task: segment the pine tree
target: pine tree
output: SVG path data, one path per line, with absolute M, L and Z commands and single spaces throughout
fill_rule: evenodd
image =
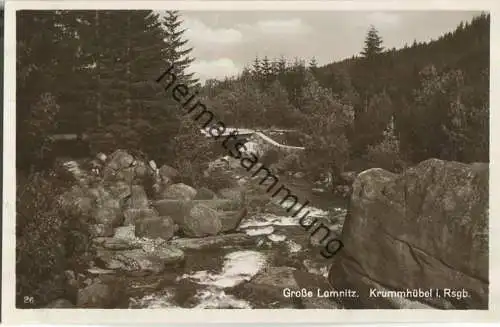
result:
M 162 59 L 169 59 L 170 49 L 161 41 L 165 36 L 165 32 L 161 27 L 160 16 L 152 11 L 132 11 L 130 18 L 129 33 L 131 46 L 128 54 L 130 61 L 128 79 L 128 85 L 133 124 L 139 141 L 138 146 L 143 151 L 161 161 L 165 160 L 171 155 L 169 145 L 164 138 L 174 138 L 179 128 L 179 121 L 178 117 L 179 111 L 178 104 L 171 99 L 165 97 L 163 89 L 156 84 L 155 80 L 163 68 Z M 191 74 L 181 74 L 192 87 L 199 80 L 191 78 Z
M 132 146 L 126 141 L 133 131 L 131 124 L 132 120 L 132 107 L 130 101 L 130 51 L 131 45 L 130 26 L 131 12 L 104 10 L 105 11 L 83 12 L 83 16 L 78 19 L 81 23 L 80 34 L 83 55 L 82 60 L 86 65 L 86 71 L 91 77 L 86 88 L 95 92 L 88 106 L 95 109 L 94 125 L 88 126 L 89 132 L 97 135 L 97 141 L 94 145 L 96 151 L 111 151 L 119 145 L 125 147 Z
M 188 86 L 193 86 L 198 83 L 199 80 L 193 77 L 195 73 L 187 73 L 186 70 L 195 59 L 189 56 L 193 49 L 194 48 L 184 48 L 188 41 L 182 37 L 186 29 L 180 29 L 182 22 L 178 11 L 166 11 L 163 21 L 163 25 L 167 33 L 165 40 L 167 46 L 166 57 L 169 62 L 174 64 L 177 70 L 176 73 L 179 79 L 183 79 Z
M 271 63 L 271 67 L 272 73 L 273 76 L 278 77 L 280 73 L 280 64 L 279 59 L 275 58 L 274 58 Z
M 261 64 L 263 78 L 264 80 L 264 86 L 267 86 L 271 81 L 273 77 L 273 68 L 272 64 L 270 60 L 267 56 L 265 56 L 262 61 L 262 66 Z
M 287 61 L 285 57 L 281 56 L 279 60 L 278 61 L 277 68 L 278 66 L 278 74 L 281 75 L 286 73 L 287 67 Z
M 253 62 L 252 67 L 252 74 L 253 74 L 255 79 L 259 80 L 262 76 L 261 62 L 259 57 L 257 56 L 256 56 Z
M 299 101 L 301 94 L 303 88 L 306 82 L 306 73 L 307 71 L 304 60 L 300 59 L 296 57 L 288 73 L 286 79 L 283 83 L 290 97 L 290 101 L 295 107 L 300 108 Z
M 59 11 L 45 11 L 41 12 L 23 11 L 18 14 L 17 27 L 17 100 L 16 106 L 17 120 L 17 131 L 23 131 L 17 134 L 17 161 L 18 167 L 26 169 L 36 167 L 40 160 L 38 143 L 48 144 L 44 141 L 49 138 L 55 131 L 57 118 L 46 119 L 52 124 L 40 124 L 44 112 L 54 118 L 62 107 L 60 101 L 64 100 L 63 95 L 68 93 L 75 85 L 72 68 L 74 64 L 76 50 L 75 43 L 71 41 L 74 38 L 66 27 L 63 12 Z M 73 111 L 73 122 L 78 121 L 81 116 L 81 107 Z M 64 107 L 69 108 L 71 103 L 65 102 Z M 78 124 L 73 123 L 73 127 Z
M 166 142 L 160 141 L 170 137 L 177 132 L 176 119 L 177 110 L 172 100 L 164 97 L 163 90 L 154 81 L 165 67 L 164 60 L 168 60 L 169 51 L 165 44 L 166 33 L 163 28 L 158 14 L 147 10 L 136 11 L 105 11 L 85 12 L 78 18 L 82 51 L 81 60 L 87 74 L 91 76 L 85 87 L 93 95 L 87 106 L 95 109 L 91 112 L 94 118 L 88 126 L 89 132 L 97 136 L 93 145 L 95 151 L 111 151 L 119 147 L 143 151 L 152 156 L 159 155 L 158 161 L 168 153 Z
M 264 124 L 269 126 L 273 125 L 277 127 L 287 128 L 291 127 L 299 121 L 298 111 L 289 103 L 289 97 L 286 91 L 277 79 L 271 83 L 265 91 L 266 95 L 263 100 L 263 106 L 265 109 L 265 119 Z
M 361 53 L 362 56 L 366 58 L 370 58 L 383 52 L 383 48 L 382 45 L 383 41 L 378 32 L 374 26 L 370 26 L 370 28 L 365 39 L 365 45 L 363 50 Z

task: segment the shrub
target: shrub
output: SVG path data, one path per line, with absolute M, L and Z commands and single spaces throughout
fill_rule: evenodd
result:
M 394 134 L 394 124 L 392 119 L 384 133 L 384 138 L 382 142 L 373 146 L 368 146 L 366 157 L 369 162 L 376 167 L 385 169 L 391 171 L 395 172 L 399 172 L 403 165 L 403 161 L 401 160 L 400 153 L 399 141 Z
M 289 154 L 288 154 L 277 162 L 275 165 L 279 172 L 291 171 L 295 171 L 294 172 L 303 170 L 304 166 L 303 162 L 305 158 L 303 158 L 302 153 L 298 153 L 294 152 Z
M 216 158 L 222 151 L 222 147 L 213 140 L 206 137 L 199 132 L 199 126 L 194 122 L 186 120 L 180 126 L 178 135 L 173 138 L 172 143 L 174 158 L 170 161 L 172 166 L 179 170 L 180 178 L 186 184 L 198 187 L 204 171 L 208 168 L 208 163 Z
M 30 105 L 27 112 L 24 113 L 25 117 L 18 117 L 19 121 L 18 129 L 23 133 L 18 133 L 17 142 L 18 142 L 17 167 L 22 167 L 29 170 L 32 166 L 45 168 L 51 162 L 53 143 L 49 137 L 55 130 L 57 121 L 56 118 L 60 108 L 56 101 L 55 96 L 49 93 L 44 93 L 39 96 L 36 102 Z
M 273 164 L 277 163 L 282 155 L 279 151 L 273 148 L 271 148 L 266 151 L 265 152 L 259 159 L 260 164 L 261 164 L 267 167 L 271 166 Z
M 24 179 L 20 180 L 17 190 L 16 209 L 16 301 L 18 307 L 37 307 L 42 306 L 55 299 L 64 296 L 65 288 L 64 271 L 68 269 L 76 269 L 81 266 L 85 266 L 90 257 L 88 250 L 89 241 L 87 224 L 89 220 L 84 217 L 68 215 L 70 211 L 63 208 L 58 200 L 61 193 L 68 187 L 58 182 L 58 177 L 53 173 L 35 173 Z M 35 304 L 23 303 L 24 296 L 31 296 L 35 299 Z

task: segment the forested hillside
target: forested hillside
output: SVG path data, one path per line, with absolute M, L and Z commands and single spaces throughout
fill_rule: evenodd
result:
M 384 49 L 382 37 L 373 26 L 367 34 L 365 50 L 347 60 L 318 68 L 314 58 L 308 61 L 300 58 L 256 58 L 238 77 L 207 81 L 201 92 L 207 104 L 228 125 L 251 128 L 276 126 L 297 129 L 303 136 L 297 141 L 308 148 L 307 156 L 314 155 L 313 170 L 320 169 L 339 173 L 353 164 L 357 169 L 375 165 L 397 170 L 406 164 L 432 157 L 462 161 L 488 161 L 489 15 L 484 14 L 461 24 L 455 30 L 429 43 L 415 43 L 402 49 Z M 45 136 L 52 133 L 92 133 L 103 136 L 93 139 L 91 152 L 107 151 L 118 146 L 136 150 L 163 160 L 170 160 L 175 152 L 178 158 L 185 139 L 194 135 L 179 122 L 178 109 L 154 82 L 170 60 L 175 61 L 180 73 L 195 59 L 190 57 L 189 41 L 184 38 L 180 13 L 172 12 L 161 16 L 151 11 L 61 11 L 32 14 L 28 11 L 19 12 L 18 35 L 18 159 L 19 166 L 31 166 L 49 157 L 50 143 Z M 192 74 L 184 77 L 194 86 L 197 82 Z
M 207 82 L 205 89 L 213 108 L 228 122 L 240 126 L 277 126 L 297 129 L 304 133 L 301 141 L 308 149 L 306 156 L 310 169 L 340 173 L 349 166 L 357 170 L 375 166 L 395 170 L 431 157 L 468 162 L 473 161 L 488 161 L 489 73 L 489 15 L 483 14 L 468 22 L 461 23 L 455 30 L 433 41 L 413 44 L 402 49 L 383 49 L 383 37 L 372 26 L 366 37 L 365 48 L 348 60 L 319 67 L 313 57 L 308 63 L 299 58 L 285 59 L 256 58 L 238 78 Z

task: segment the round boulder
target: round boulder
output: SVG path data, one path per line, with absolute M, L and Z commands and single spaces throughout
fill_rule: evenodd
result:
M 175 182 L 179 176 L 179 172 L 174 168 L 170 166 L 166 165 L 162 165 L 159 169 L 159 174 L 163 182 L 167 182 L 167 183 L 171 182 Z
M 194 199 L 197 193 L 196 189 L 188 185 L 181 183 L 177 183 L 179 184 L 174 184 L 169 186 L 162 191 L 160 195 L 160 199 L 186 200 L 190 200 Z
M 217 211 L 205 205 L 201 204 L 195 204 L 191 209 L 188 215 L 184 216 L 180 225 L 180 228 L 185 235 L 191 237 L 202 237 L 216 235 L 222 231 L 223 227 Z
M 211 190 L 205 187 L 203 187 L 198 190 L 196 195 L 194 199 L 197 200 L 211 200 L 217 198 L 216 193 Z
M 170 240 L 173 236 L 176 230 L 174 221 L 169 217 L 150 217 L 137 220 L 135 223 L 135 236 L 140 237 L 144 237 L 152 239 L 161 238 L 165 240 Z
M 219 191 L 218 193 L 221 198 L 230 200 L 241 205 L 245 204 L 245 199 L 246 195 L 244 190 L 241 188 L 225 188 L 220 190 Z

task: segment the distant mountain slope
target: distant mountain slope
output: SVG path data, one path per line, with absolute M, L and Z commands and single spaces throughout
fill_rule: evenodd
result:
M 432 64 L 439 70 L 460 69 L 465 73 L 467 78 L 474 80 L 479 78 L 481 71 L 489 68 L 490 18 L 489 14 L 484 14 L 474 18 L 471 22 L 462 23 L 454 30 L 433 41 L 422 43 L 418 43 L 399 49 L 391 49 L 382 54 L 375 65 L 370 65 L 370 72 L 366 71 L 366 59 L 359 57 L 350 58 L 343 61 L 330 64 L 319 68 L 319 77 L 324 85 L 335 89 L 335 75 L 342 70 L 347 70 L 351 78 L 353 86 L 359 91 L 368 90 L 371 83 L 377 85 L 373 92 L 379 92 L 385 89 L 393 95 L 408 95 L 418 82 L 418 72 L 426 66 Z M 376 78 L 377 83 L 373 83 Z

